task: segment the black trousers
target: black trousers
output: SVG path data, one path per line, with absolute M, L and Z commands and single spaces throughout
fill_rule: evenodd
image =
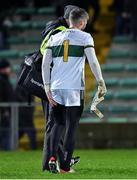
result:
M 64 141 L 63 144 L 64 156 L 61 162 L 60 163 L 60 168 L 67 171 L 68 170 L 70 169 L 70 163 L 72 156 L 74 148 L 75 142 L 76 131 L 78 126 L 79 121 L 83 111 L 83 105 L 80 106 L 66 107 L 63 105 L 58 104 L 58 105 L 54 107 L 50 107 L 50 112 L 49 117 L 51 117 L 51 119 L 54 119 L 54 125 L 51 131 L 51 143 L 50 141 L 51 156 L 55 156 L 53 157 L 57 158 L 59 143 L 63 134 L 63 130 L 65 129 Z
M 46 128 L 44 136 L 43 154 L 42 168 L 43 172 L 45 170 L 49 170 L 49 168 L 48 164 L 51 154 L 51 150 L 50 146 L 51 142 L 51 131 L 54 125 L 55 121 L 53 117 L 54 116 L 49 116 L 49 105 L 48 101 L 46 101 L 42 100 L 42 104 L 45 117 L 46 121 Z M 57 152 L 59 160 L 60 164 L 62 162 L 64 157 L 63 144 L 63 139 L 62 137 L 59 143 L 58 150 L 57 149 L 58 153 Z

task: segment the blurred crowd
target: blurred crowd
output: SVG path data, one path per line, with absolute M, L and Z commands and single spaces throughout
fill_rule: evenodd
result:
M 7 1 L 9 0 L 4 0 L 0 7 L 0 49 L 4 49 L 8 48 L 8 44 L 6 44 L 6 39 L 8 36 L 7 27 L 11 26 L 13 20 L 11 15 L 12 13 L 13 15 L 17 8 L 30 7 L 38 8 L 43 7 L 52 6 L 56 7 L 56 16 L 58 17 L 62 15 L 63 15 L 63 10 L 65 5 L 67 5 L 72 4 L 83 8 L 87 11 L 91 8 L 92 8 L 94 12 L 92 18 L 90 18 L 86 31 L 89 31 L 89 26 L 90 28 L 90 32 L 95 32 L 94 26 L 95 22 L 97 19 L 100 12 L 100 1 L 98 0 L 86 0 L 82 1 L 76 0 L 57 0 L 59 1 L 54 0 L 50 1 L 51 0 L 42 1 L 44 0 L 23 0 L 25 1 L 20 0 L 20 1 L 13 0 Z M 137 1 L 133 0 L 113 0 L 113 4 L 111 5 L 110 10 L 114 12 L 116 16 L 116 24 L 115 35 L 122 35 L 126 34 L 131 35 L 134 41 L 136 41 L 137 37 Z M 29 15 L 24 16 L 24 20 L 29 20 Z
M 71 4 L 84 8 L 88 11 L 91 6 L 94 10 L 93 16 L 89 21 L 86 32 L 89 28 L 88 29 L 89 25 L 92 29 L 90 29 L 93 33 L 94 29 L 91 27 L 94 27 L 94 24 L 95 22 L 98 17 L 100 11 L 99 0 L 86 0 L 82 1 L 72 0 L 57 0 L 59 1 L 54 0 L 50 1 L 51 0 L 42 1 L 44 0 L 23 0 L 25 1 L 20 0 L 20 1 L 13 0 L 7 1 L 9 0 L 5 0 L 0 7 L 0 45 L 0 49 L 8 49 L 8 44 L 6 44 L 6 40 L 8 37 L 8 27 L 12 26 L 12 22 L 14 22 L 14 20 L 12 15 L 15 13 L 18 8 L 22 8 L 29 7 L 36 8 L 52 6 L 56 7 L 56 17 L 62 16 L 64 11 L 64 6 L 67 5 Z M 23 14 L 22 20 L 29 20 L 30 16 L 31 15 L 27 15 Z
M 118 35 L 122 35 L 126 34 L 127 35 L 131 35 L 133 40 L 133 41 L 137 41 L 137 1 L 135 0 L 114 0 L 114 2 L 112 6 L 112 8 L 116 14 L 116 25 L 115 34 Z

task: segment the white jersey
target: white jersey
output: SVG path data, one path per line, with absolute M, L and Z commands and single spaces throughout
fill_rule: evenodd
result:
M 96 78 L 97 82 L 103 79 L 100 66 L 98 61 L 96 55 L 94 48 L 93 49 L 94 45 L 93 39 L 90 34 L 87 33 L 77 29 L 67 29 L 55 35 L 51 36 L 50 40 L 49 40 L 45 51 L 43 56 L 42 65 L 42 75 L 44 86 L 49 85 L 50 85 L 50 91 L 51 89 L 53 99 L 60 104 L 67 106 L 79 106 L 81 101 L 82 97 L 80 92 L 83 92 L 85 83 L 84 80 L 84 74 L 85 58 L 87 57 L 91 70 Z M 52 62 L 53 66 L 50 74 L 50 66 Z
M 84 53 L 84 49 L 87 47 L 93 47 L 94 45 L 93 39 L 90 34 L 77 29 L 67 29 L 61 32 L 60 32 L 55 35 L 51 36 L 50 40 L 48 41 L 47 48 L 53 49 L 52 50 L 52 59 L 53 65 L 51 73 L 51 78 L 50 82 L 51 86 L 51 89 L 73 89 L 84 90 L 84 84 L 85 86 L 84 77 L 84 73 L 85 59 L 86 57 Z

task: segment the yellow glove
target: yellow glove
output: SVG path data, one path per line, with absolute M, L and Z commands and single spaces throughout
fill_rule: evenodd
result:
M 98 83 L 98 88 L 97 93 L 96 93 L 94 98 L 93 99 L 90 109 L 90 111 L 93 111 L 101 120 L 104 116 L 96 106 L 102 101 L 104 100 L 104 97 L 107 91 L 106 86 L 104 80 L 100 80 Z
M 104 80 L 100 80 L 98 83 L 98 95 L 99 99 L 100 97 L 104 97 L 107 91 L 106 86 Z
M 104 116 L 96 106 L 102 101 L 104 100 L 104 97 L 100 97 L 99 99 L 98 95 L 98 91 L 95 95 L 95 97 L 93 99 L 90 109 L 90 111 L 93 111 L 101 120 Z

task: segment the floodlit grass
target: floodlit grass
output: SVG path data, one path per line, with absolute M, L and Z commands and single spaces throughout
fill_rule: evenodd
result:
M 72 174 L 52 174 L 48 172 L 42 172 L 41 169 L 42 152 L 40 151 L 28 151 L 6 152 L 0 152 L 0 179 L 15 179 L 13 178 L 19 179 L 23 178 L 30 179 L 89 179 L 99 179 L 106 178 L 110 179 L 112 178 L 116 179 L 117 178 L 121 179 L 132 178 L 137 178 L 137 150 L 76 150 L 74 154 L 76 155 L 80 155 L 81 159 L 80 163 L 75 166 L 75 170 L 76 172 Z

